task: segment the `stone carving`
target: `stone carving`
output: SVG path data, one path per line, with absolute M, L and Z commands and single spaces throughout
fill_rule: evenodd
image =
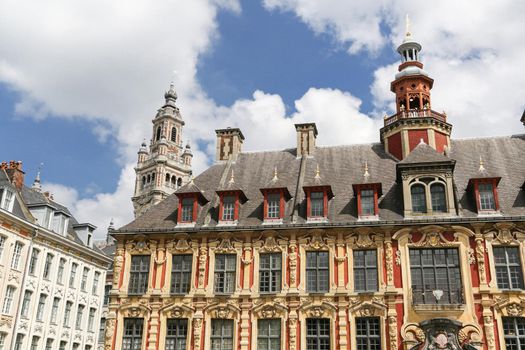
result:
M 19 326 L 19 329 L 22 330 L 27 330 L 28 328 L 28 323 L 24 321 L 25 322 L 21 322 Z
M 219 244 L 215 249 L 215 252 L 218 253 L 236 253 L 236 251 L 231 242 L 231 238 L 229 237 L 224 237 Z
M 475 264 L 476 260 L 474 254 L 474 249 L 470 248 L 467 249 L 468 263 L 471 265 Z
M 308 315 L 311 317 L 319 318 L 323 316 L 325 313 L 325 309 L 319 306 L 315 306 L 317 307 L 313 307 L 308 310 Z
M 10 274 L 9 272 L 8 278 L 8 282 L 15 281 L 18 285 L 20 282 L 20 278 L 18 274 L 19 273 L 15 273 L 11 272 Z
M 245 254 L 250 253 L 250 259 L 244 259 L 243 255 L 242 257 L 241 255 L 241 261 L 244 265 L 248 265 L 252 263 L 253 259 L 253 255 L 251 255 L 252 249 L 251 247 L 244 247 L 244 255 L 247 255 Z
M 277 244 L 276 238 L 272 236 L 268 236 L 265 240 L 263 246 L 258 250 L 263 253 L 269 252 L 267 253 L 274 252 L 280 252 L 282 251 L 281 247 Z
M 392 315 L 388 317 L 389 333 L 389 335 L 390 349 L 393 350 L 397 349 L 397 341 L 398 343 L 397 336 L 397 321 L 396 316 Z
M 506 306 L 507 314 L 510 316 L 517 316 L 521 314 L 523 310 L 521 306 L 519 304 L 515 303 L 511 303 Z
M 37 325 L 34 327 L 34 331 L 39 333 L 42 332 L 42 325 Z
M 386 245 L 385 254 L 386 265 L 387 279 L 387 284 L 389 285 L 393 285 L 394 283 L 394 275 L 393 270 L 394 266 L 393 257 L 393 251 L 392 244 L 389 240 L 384 244 Z
M 361 232 L 363 233 L 359 233 L 355 242 L 355 245 L 360 248 L 367 248 L 372 247 L 375 243 L 373 239 L 374 235 L 372 235 L 367 232 Z
M 484 323 L 485 333 L 487 344 L 488 349 L 490 350 L 494 350 L 495 348 L 495 343 L 494 326 L 493 319 L 492 315 L 484 315 L 483 317 Z
M 118 288 L 119 278 L 120 278 L 120 274 L 123 264 L 124 259 L 123 254 L 124 256 L 124 251 L 125 250 L 120 247 L 116 250 L 114 261 L 113 282 L 113 288 L 116 289 Z
M 397 250 L 396 253 L 396 257 L 395 259 L 396 265 L 400 266 L 401 264 L 401 254 L 399 250 Z
M 197 318 L 193 320 L 193 328 L 194 340 L 195 350 L 199 350 L 201 347 L 201 343 L 202 325 L 203 321 L 199 318 Z
M 320 233 L 315 233 L 317 234 L 313 234 L 307 247 L 314 250 L 319 250 L 326 249 L 330 248 L 328 246 L 322 237 Z
M 11 328 L 12 324 L 12 316 L 5 315 L 1 315 L 0 318 L 0 327 L 4 326 L 4 324 L 7 328 Z
M 49 334 L 56 335 L 56 328 L 54 327 L 50 327 L 49 330 Z
M 109 319 L 106 321 L 106 325 L 105 336 L 106 342 L 108 342 L 113 338 L 113 334 L 114 334 L 116 320 L 114 319 Z
M 412 244 L 416 247 L 447 247 L 452 246 L 455 241 L 448 241 L 442 234 L 438 232 L 432 231 L 433 232 L 424 233 L 421 239 L 416 242 L 412 241 L 412 235 L 409 236 Z
M 147 240 L 145 239 L 146 237 L 142 235 L 138 236 L 136 236 L 136 238 L 132 240 L 127 241 L 126 245 L 126 249 L 129 251 L 133 251 L 135 253 L 139 254 L 152 253 L 154 252 L 156 248 L 157 242 L 156 242 L 152 240 Z
M 232 311 L 229 309 L 225 307 L 220 307 L 215 310 L 215 316 L 216 318 L 227 319 L 231 318 L 232 314 Z
M 198 287 L 200 288 L 204 288 L 205 276 L 206 265 L 207 257 L 207 250 L 205 246 L 201 246 L 199 250 L 199 256 L 198 281 Z
M 482 284 L 486 284 L 486 280 L 485 259 L 485 255 L 484 257 L 485 250 L 482 239 L 480 234 L 480 236 L 476 237 L 475 241 L 476 243 L 476 250 L 475 248 L 476 257 L 478 264 L 478 269 L 479 273 L 480 281 Z
M 169 314 L 171 318 L 182 318 L 184 315 L 184 310 L 180 307 L 176 307 L 172 309 Z
M 297 246 L 295 243 L 291 243 L 290 246 L 289 262 L 290 268 L 290 286 L 292 287 L 296 287 L 297 279 Z
M 177 241 L 174 247 L 175 250 L 179 252 L 184 252 L 192 249 L 188 241 L 184 236 L 183 238 L 182 238 L 178 240 Z
M 289 320 L 289 349 L 292 350 L 297 350 L 297 319 L 293 318 Z

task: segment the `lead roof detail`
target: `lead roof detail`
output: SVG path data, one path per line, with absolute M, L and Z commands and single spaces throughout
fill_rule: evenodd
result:
M 317 147 L 312 156 L 297 159 L 295 149 L 261 152 L 241 153 L 236 162 L 224 162 L 211 166 L 193 180 L 209 202 L 200 208 L 193 231 L 217 226 L 219 200 L 216 191 L 227 187 L 231 172 L 235 174 L 235 186 L 242 189 L 249 200 L 240 206 L 239 219 L 235 229 L 263 227 L 263 195 L 260 190 L 266 187 L 273 177 L 276 169 L 280 180 L 289 189 L 292 199 L 286 202 L 282 228 L 306 223 L 306 203 L 303 187 L 314 179 L 318 165 L 323 184 L 330 185 L 334 196 L 328 203 L 328 223 L 318 223 L 319 227 L 332 224 L 349 225 L 357 223 L 358 215 L 352 185 L 362 183 L 364 162 L 374 175 L 374 181 L 382 184 L 383 194 L 379 199 L 379 222 L 406 222 L 403 213 L 402 184 L 396 180 L 396 164 L 412 162 L 456 162 L 453 175 L 459 203 L 459 218 L 477 218 L 477 208 L 467 188 L 469 180 L 479 171 L 479 156 L 483 157 L 485 167 L 490 167 L 490 174 L 496 173 L 501 179 L 498 188 L 501 217 L 525 216 L 525 194 L 522 187 L 525 177 L 525 163 L 522 158 L 525 153 L 525 134 L 512 136 L 453 140 L 446 156 L 435 151 L 433 155 L 427 153 L 429 146 L 422 145 L 401 163 L 384 151 L 383 145 L 379 143 L 326 147 Z M 130 223 L 115 232 L 127 232 L 165 230 L 175 230 L 178 202 L 177 195 L 172 195 Z

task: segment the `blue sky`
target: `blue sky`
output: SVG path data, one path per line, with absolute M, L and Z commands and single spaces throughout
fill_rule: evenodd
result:
M 313 120 L 319 125 L 321 145 L 377 141 L 382 116 L 391 112 L 392 95 L 388 89 L 399 62 L 395 49 L 404 34 L 404 15 L 410 11 L 412 18 L 412 31 L 423 46 L 423 63 L 434 79 L 433 106 L 453 116 L 454 135 L 461 137 L 510 134 L 520 131 L 519 117 L 524 107 L 525 74 L 511 69 L 525 60 L 525 49 L 512 44 L 523 41 L 524 25 L 518 14 L 525 9 L 520 1 L 502 1 L 496 9 L 490 1 L 478 1 L 467 15 L 460 9 L 451 14 L 449 8 L 459 4 L 448 0 L 429 8 L 409 1 L 393 1 L 364 5 L 353 1 L 277 0 L 251 1 L 230 0 L 160 1 L 152 5 L 144 0 L 106 2 L 102 1 L 75 7 L 64 0 L 47 7 L 35 1 L 32 5 L 41 15 L 31 28 L 23 24 L 27 4 L 9 0 L 0 4 L 0 44 L 4 49 L 0 59 L 0 160 L 23 160 L 27 184 L 32 182 L 41 162 L 44 185 L 84 220 L 105 227 L 112 216 L 120 226 L 131 218 L 130 198 L 133 190 L 133 162 L 142 139 L 150 137 L 151 120 L 171 80 L 175 81 L 182 115 L 186 122 L 185 138 L 191 140 L 195 155 L 194 167 L 198 173 L 213 162 L 214 128 L 238 125 L 247 137 L 245 148 L 249 150 L 270 149 L 294 146 L 292 122 Z M 511 97 L 504 89 L 487 88 L 487 83 L 512 87 Z M 499 33 L 490 29 L 494 16 L 500 18 Z M 472 129 L 473 117 L 484 127 Z

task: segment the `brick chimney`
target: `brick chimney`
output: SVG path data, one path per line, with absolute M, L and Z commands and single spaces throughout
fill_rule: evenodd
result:
M 19 191 L 23 188 L 24 182 L 24 177 L 25 173 L 22 169 L 22 161 L 10 161 L 9 164 L 6 162 L 2 162 L 0 165 L 1 169 L 5 170 L 10 180 L 13 184 Z
M 315 149 L 316 143 L 316 137 L 318 133 L 315 123 L 303 123 L 301 124 L 295 124 L 296 131 L 297 137 L 297 157 L 312 155 Z
M 216 161 L 223 161 L 231 159 L 235 161 L 241 152 L 242 146 L 244 140 L 244 136 L 239 128 L 228 128 L 224 129 L 219 129 L 215 130 L 217 136 L 216 155 Z

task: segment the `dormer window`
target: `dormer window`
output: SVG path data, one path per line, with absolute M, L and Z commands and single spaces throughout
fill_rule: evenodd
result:
M 494 193 L 494 189 L 493 184 L 489 183 L 482 183 L 478 185 L 479 209 L 482 210 L 496 210 L 495 198 Z
M 267 195 L 267 209 L 266 213 L 265 218 L 272 219 L 278 219 L 282 217 L 281 214 L 281 194 L 279 193 L 271 193 Z
M 52 223 L 52 230 L 57 233 L 63 235 L 67 234 L 67 230 L 69 222 L 69 217 L 64 214 L 65 213 L 59 212 L 55 212 Z
M 267 183 L 265 187 L 260 190 L 264 197 L 263 208 L 263 224 L 281 224 L 283 221 L 285 209 L 286 201 L 291 198 L 286 182 L 279 178 L 277 171 L 275 167 L 273 178 Z
M 224 221 L 234 221 L 236 218 L 235 211 L 236 213 L 236 196 L 230 195 L 228 195 L 221 198 L 221 204 L 222 208 L 221 213 L 221 220 Z
M 374 219 L 378 219 L 379 211 L 378 204 L 378 200 L 381 195 L 381 183 L 365 183 L 363 184 L 354 184 L 353 186 L 354 194 L 357 199 L 357 211 L 359 219 L 369 220 Z
M 198 187 L 194 183 L 192 179 L 191 182 L 175 193 L 179 200 L 178 207 L 178 211 L 177 220 L 178 224 L 186 225 L 193 224 L 197 221 L 198 210 L 199 206 L 197 205 L 205 205 L 208 201 L 204 196 Z
M 451 191 L 448 187 L 449 185 L 447 181 L 440 177 L 426 177 L 420 177 L 410 180 L 409 189 L 409 200 L 405 202 L 405 212 L 409 215 L 435 215 L 452 214 L 453 212 L 449 202 L 452 197 Z
M 1 208 L 10 212 L 13 210 L 14 200 L 14 193 L 11 189 L 7 188 L 0 188 L 0 208 Z
M 439 183 L 435 183 L 430 186 L 430 187 L 432 206 L 433 213 L 434 212 L 445 212 L 447 211 L 446 207 L 446 203 L 445 186 Z
M 193 222 L 194 220 L 194 212 L 195 202 L 196 204 L 195 198 L 184 198 L 182 199 L 181 208 L 181 222 Z
M 484 178 L 470 179 L 469 184 L 473 191 L 474 196 L 478 213 L 486 214 L 495 213 L 499 212 L 499 203 L 498 199 L 497 186 L 501 178 L 497 177 L 498 178 Z
M 327 185 L 328 186 L 320 186 L 304 187 L 306 199 L 307 220 L 317 221 L 322 220 L 326 220 L 328 217 L 328 202 L 333 196 L 331 189 L 331 187 Z
M 315 191 L 310 193 L 310 217 L 325 217 L 325 199 L 324 192 Z
M 412 211 L 414 213 L 427 213 L 426 199 L 425 186 L 423 185 L 418 184 L 412 186 L 411 189 Z

